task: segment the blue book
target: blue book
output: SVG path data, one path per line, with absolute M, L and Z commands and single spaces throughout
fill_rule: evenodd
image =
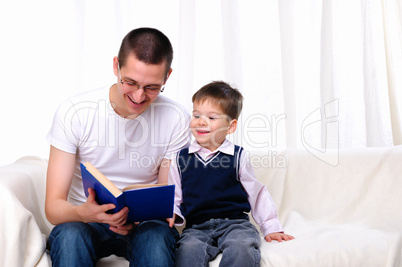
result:
M 106 204 L 113 203 L 116 207 L 108 212 L 113 213 L 118 212 L 126 205 L 129 209 L 127 222 L 138 222 L 155 219 L 173 218 L 174 193 L 174 185 L 160 184 L 142 184 L 127 186 L 123 190 L 119 190 L 115 185 L 90 163 L 86 162 L 85 164 L 80 164 L 84 190 L 86 196 L 88 197 L 88 188 L 93 188 L 96 193 L 96 200 L 98 204 Z

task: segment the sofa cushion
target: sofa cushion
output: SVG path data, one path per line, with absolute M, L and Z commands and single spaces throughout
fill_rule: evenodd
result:
M 289 242 L 262 242 L 261 248 L 262 254 L 262 266 L 400 266 L 401 260 L 401 234 L 397 232 L 387 231 L 378 229 L 370 228 L 361 223 L 329 224 L 324 220 L 320 221 L 309 221 L 304 218 L 297 212 L 290 212 L 287 221 L 284 226 L 287 232 L 291 233 L 297 238 Z
M 45 183 L 46 162 L 38 158 L 28 157 L 8 166 L 3 166 L 0 170 L 0 203 L 2 203 L 2 211 L 4 216 L 0 216 L 0 248 L 0 266 L 50 266 L 50 262 L 45 254 L 46 238 L 50 230 L 43 216 L 44 212 L 41 208 L 44 205 L 38 201 L 44 201 L 44 196 L 38 196 L 38 192 L 44 192 L 44 189 L 39 190 Z

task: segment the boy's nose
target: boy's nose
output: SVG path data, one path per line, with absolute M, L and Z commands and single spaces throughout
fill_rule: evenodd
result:
M 203 116 L 202 115 L 201 120 L 205 125 L 209 124 L 210 121 L 208 117 L 207 116 Z

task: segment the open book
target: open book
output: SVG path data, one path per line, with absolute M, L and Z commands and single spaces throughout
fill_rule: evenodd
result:
M 173 216 L 174 194 L 174 185 L 160 184 L 143 184 L 127 186 L 123 190 L 119 190 L 115 185 L 90 163 L 86 162 L 85 164 L 80 164 L 83 183 L 85 194 L 88 198 L 88 188 L 93 188 L 96 193 L 96 201 L 100 204 L 106 204 L 113 203 L 117 207 L 109 212 L 114 213 L 120 210 L 126 205 L 129 209 L 128 217 L 127 221 L 132 222 L 139 222 L 147 220 L 171 218 Z

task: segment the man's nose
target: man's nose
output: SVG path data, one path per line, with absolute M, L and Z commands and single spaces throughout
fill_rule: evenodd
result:
M 140 103 L 145 99 L 145 91 L 143 87 L 138 87 L 138 89 L 132 92 L 132 97 L 135 102 Z

